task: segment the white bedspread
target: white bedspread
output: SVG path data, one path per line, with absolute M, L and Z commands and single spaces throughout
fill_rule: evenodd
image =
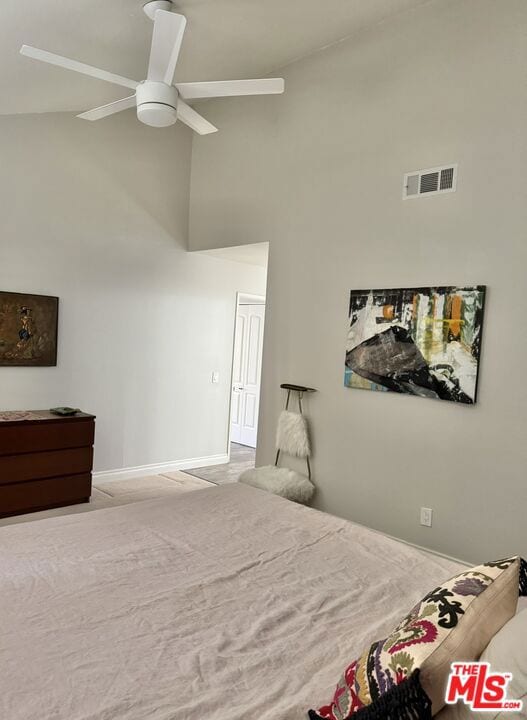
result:
M 383 636 L 428 589 L 459 571 L 461 566 L 421 552 L 366 529 L 242 485 L 235 484 L 154 501 L 0 528 L 0 719 L 5 720 L 304 720 L 306 710 L 327 701 L 344 666 L 368 643 Z

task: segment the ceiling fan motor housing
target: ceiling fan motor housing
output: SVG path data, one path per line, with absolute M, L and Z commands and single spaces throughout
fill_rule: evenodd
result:
M 157 128 L 170 126 L 176 123 L 177 119 L 177 112 L 178 92 L 176 88 L 161 82 L 146 81 L 138 85 L 136 90 L 137 112 L 137 116 L 140 121 L 145 124 Z

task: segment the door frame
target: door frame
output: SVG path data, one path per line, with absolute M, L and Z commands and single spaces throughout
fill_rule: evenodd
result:
M 229 391 L 228 412 L 227 423 L 228 421 L 227 446 L 226 453 L 228 457 L 228 462 L 230 461 L 231 439 L 232 425 L 231 420 L 232 404 L 234 365 L 235 340 L 236 336 L 238 309 L 240 305 L 250 304 L 257 305 L 266 305 L 266 296 L 237 291 L 234 312 L 234 320 L 232 338 L 231 367 Z M 264 325 L 264 343 L 265 341 L 265 323 Z M 262 345 L 262 353 L 263 351 L 263 343 Z

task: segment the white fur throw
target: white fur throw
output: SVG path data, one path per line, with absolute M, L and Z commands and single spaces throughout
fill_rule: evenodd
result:
M 303 415 L 287 411 L 282 411 L 279 417 L 276 440 L 276 448 L 292 456 L 303 458 L 310 456 L 310 445 L 307 421 Z
M 307 503 L 313 495 L 315 487 L 307 477 L 291 469 L 272 466 L 265 466 L 248 470 L 240 476 L 239 481 L 248 485 L 259 488 L 280 496 L 299 503 Z

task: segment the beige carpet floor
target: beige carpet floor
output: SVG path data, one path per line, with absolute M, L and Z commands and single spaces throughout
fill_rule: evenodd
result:
M 99 483 L 95 480 L 93 484 L 91 502 L 0 519 L 0 527 L 20 523 L 33 521 L 51 517 L 88 512 L 95 510 L 170 496 L 214 486 L 214 484 L 202 479 L 192 476 L 180 471 L 176 471 L 162 475 L 148 476 L 126 480 L 103 482 Z

